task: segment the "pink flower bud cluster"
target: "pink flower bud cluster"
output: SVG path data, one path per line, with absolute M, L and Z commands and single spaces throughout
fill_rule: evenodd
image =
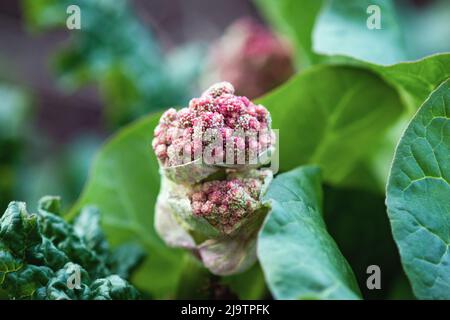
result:
M 171 166 L 183 164 L 203 156 L 203 152 L 210 143 L 217 140 L 214 136 L 219 137 L 222 143 L 212 151 L 212 156 L 220 162 L 224 162 L 228 159 L 226 154 L 227 150 L 234 150 L 233 159 L 236 160 L 240 153 L 244 153 L 247 162 L 251 154 L 255 156 L 270 147 L 272 137 L 270 129 L 270 114 L 263 106 L 253 104 L 247 97 L 234 95 L 234 87 L 229 83 L 223 82 L 212 86 L 199 97 L 191 100 L 188 107 L 177 111 L 172 108 L 165 112 L 162 116 L 159 123 L 154 132 L 154 138 L 152 144 L 157 157 L 164 166 Z M 231 149 L 227 143 L 232 144 Z
M 209 223 L 223 232 L 227 233 L 232 230 L 235 225 L 244 218 L 251 214 L 261 206 L 260 196 L 265 179 L 267 175 L 267 171 L 261 170 L 254 170 L 254 176 L 243 177 L 239 178 L 230 175 L 227 180 L 222 180 L 208 181 L 198 185 L 194 186 L 189 195 L 194 216 L 205 218 Z
M 255 98 L 265 93 L 286 81 L 295 72 L 294 67 L 292 50 L 285 40 L 278 37 L 265 27 L 250 18 L 241 18 L 228 27 L 224 34 L 212 47 L 210 51 L 209 65 L 205 73 L 205 81 L 228 81 L 234 84 L 237 92 L 250 98 Z

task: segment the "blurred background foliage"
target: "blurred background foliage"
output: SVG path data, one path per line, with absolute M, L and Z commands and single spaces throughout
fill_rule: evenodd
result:
M 260 0 L 251 1 L 231 0 L 224 1 L 180 0 L 169 1 L 81 0 L 7 0 L 0 3 L 0 204 L 4 209 L 10 200 L 28 201 L 29 207 L 34 208 L 42 194 L 56 194 L 62 196 L 66 210 L 77 199 L 85 182 L 95 152 L 111 133 L 140 116 L 172 106 L 185 106 L 190 97 L 200 94 L 204 68 L 210 60 L 209 51 L 233 22 L 242 17 L 250 17 L 260 23 L 266 23 L 283 35 L 293 49 L 296 71 L 301 72 L 310 66 L 320 63 L 337 63 L 326 54 L 336 54 L 333 50 L 314 40 L 313 30 L 327 14 L 334 1 Z M 397 252 L 393 243 L 384 206 L 384 198 L 374 191 L 357 190 L 361 202 L 350 208 L 345 199 L 353 197 L 355 190 L 329 188 L 325 191 L 328 199 L 325 204 L 332 227 L 330 231 L 357 274 L 364 274 L 363 266 L 381 259 L 388 273 L 390 297 L 408 297 L 408 285 L 402 275 Z M 394 2 L 395 7 L 387 12 L 398 29 L 400 42 L 393 42 L 393 50 L 410 60 L 450 49 L 450 2 L 443 0 L 400 0 Z M 242 297 L 268 297 L 260 271 L 256 270 L 247 276 L 224 279 L 213 279 L 207 283 L 210 287 L 198 293 L 199 297 L 234 297 L 220 286 L 225 283 Z M 78 4 L 82 9 L 82 30 L 69 30 L 65 29 L 66 9 L 70 4 Z M 368 202 L 370 207 L 364 227 L 355 224 L 354 215 L 366 209 Z M 386 243 L 382 246 L 388 253 L 371 250 L 379 237 L 379 233 L 385 235 Z M 187 260 L 183 264 L 200 276 L 205 272 L 193 262 Z M 178 297 L 193 296 L 186 286 L 178 290 Z M 353 236 L 359 232 L 364 240 L 356 246 Z M 378 293 L 364 292 L 365 297 L 379 298 Z M 359 39 L 349 39 L 345 44 L 351 45 Z M 255 278 L 252 286 L 241 286 Z M 323 55 L 317 53 L 313 46 L 318 46 Z M 364 255 L 365 250 L 371 251 L 371 255 Z

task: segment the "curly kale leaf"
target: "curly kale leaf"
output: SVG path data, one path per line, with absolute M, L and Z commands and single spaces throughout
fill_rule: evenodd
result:
M 100 228 L 100 216 L 98 210 L 92 207 L 86 207 L 71 225 L 58 215 L 60 211 L 60 202 L 58 197 L 44 197 L 40 202 L 36 213 L 32 214 L 28 213 L 25 203 L 19 202 L 11 202 L 0 221 L 0 292 L 6 293 L 9 298 L 16 299 L 134 299 L 140 297 L 135 288 L 121 277 L 128 277 L 131 269 L 142 260 L 143 254 L 142 250 L 131 245 L 125 245 L 133 250 L 128 250 L 129 255 L 124 255 L 123 248 L 118 248 L 115 253 L 111 254 L 106 239 Z M 119 256 L 123 258 L 124 264 L 118 264 Z

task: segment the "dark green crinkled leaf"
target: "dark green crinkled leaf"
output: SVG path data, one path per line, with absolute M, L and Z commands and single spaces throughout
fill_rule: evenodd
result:
M 99 210 L 95 207 L 86 207 L 77 217 L 74 222 L 73 225 L 74 230 L 77 235 L 85 240 L 85 242 L 88 248 L 94 251 L 103 258 L 107 256 L 109 248 L 102 230 L 100 224 L 100 214 Z
M 135 270 L 143 261 L 146 255 L 143 247 L 135 243 L 124 243 L 113 250 L 108 260 L 108 265 L 112 272 L 118 275 L 123 278 L 128 279 Z
M 0 220 L 0 288 L 10 298 L 19 299 L 135 299 L 139 297 L 138 292 L 123 279 L 116 275 L 112 275 L 108 267 L 108 245 L 100 230 L 98 222 L 99 212 L 91 208 L 87 208 L 81 215 L 79 221 L 91 221 L 89 228 L 77 233 L 74 227 L 66 222 L 59 216 L 60 204 L 58 197 L 45 197 L 40 202 L 37 212 L 33 214 L 27 212 L 25 204 L 20 202 L 12 202 Z M 79 287 L 69 288 L 68 280 L 78 269 L 80 277 Z
M 450 160 L 450 80 L 446 80 L 437 90 L 433 92 L 411 121 L 397 146 L 387 188 L 387 206 L 394 236 L 400 251 L 403 265 L 411 283 L 416 297 L 424 299 L 450 299 Z
M 271 204 L 272 210 L 265 222 L 258 239 L 258 256 L 269 287 L 275 298 L 280 299 L 360 299 L 359 289 L 353 272 L 334 241 L 328 233 L 322 215 L 322 196 L 320 172 L 317 167 L 307 166 L 279 175 L 272 183 L 265 198 Z

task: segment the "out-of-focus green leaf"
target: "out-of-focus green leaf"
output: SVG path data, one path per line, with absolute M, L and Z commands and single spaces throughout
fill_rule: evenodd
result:
M 285 84 L 257 101 L 267 107 L 271 112 L 273 123 L 272 128 L 279 129 L 280 139 L 280 167 L 282 171 L 287 171 L 299 165 L 309 163 L 318 164 L 323 168 L 325 180 L 333 184 L 346 184 L 346 177 L 351 174 L 358 161 L 362 159 L 375 149 L 384 132 L 392 126 L 400 115 L 403 107 L 397 93 L 377 76 L 367 71 L 353 68 L 332 66 L 318 66 L 310 69 L 296 76 Z
M 258 256 L 269 287 L 275 298 L 280 299 L 360 299 L 359 289 L 353 272 L 334 241 L 327 231 L 322 215 L 322 196 L 320 172 L 317 167 L 307 166 L 280 175 L 274 179 L 265 197 L 273 209 L 267 217 L 258 239 Z
M 427 1 L 422 3 L 408 0 L 394 1 L 396 6 L 402 28 L 405 32 L 405 43 L 408 56 L 415 59 L 439 52 L 446 52 L 450 51 L 450 24 L 450 2 L 446 0 L 439 0 Z
M 358 61 L 354 59 L 344 58 L 343 63 L 357 66 L 363 68 L 367 68 L 378 74 L 389 84 L 398 91 L 404 106 L 403 113 L 396 121 L 395 125 L 385 132 L 378 141 L 378 146 L 374 148 L 372 153 L 361 162 L 365 170 L 359 173 L 365 177 L 369 176 L 373 177 L 372 183 L 374 188 L 368 188 L 372 190 L 384 191 L 396 144 L 410 119 L 417 109 L 432 91 L 450 76 L 450 54 L 437 54 L 417 61 L 400 63 L 390 66 L 384 66 Z M 335 57 L 335 64 L 342 59 Z M 363 177 L 357 181 L 363 182 Z
M 315 21 L 323 2 L 322 0 L 255 0 L 254 2 L 268 21 L 281 33 L 286 36 L 291 40 L 297 55 L 297 64 L 300 66 L 305 66 L 316 63 L 320 61 L 320 56 L 316 54 L 312 50 L 312 32 Z
M 330 0 L 324 7 L 318 18 L 314 29 L 313 40 L 313 46 L 315 52 L 327 55 L 344 55 L 356 58 L 365 61 L 384 65 L 391 64 L 403 61 L 407 59 L 406 52 L 403 42 L 402 35 L 393 3 L 389 0 Z M 381 29 L 371 29 L 367 26 L 370 15 L 375 13 L 366 13 L 370 5 L 377 7 L 380 13 Z
M 182 258 L 179 265 L 182 265 L 182 272 L 180 276 L 181 281 L 178 284 L 175 297 L 177 299 L 207 299 L 211 298 L 209 290 L 210 288 L 210 273 L 197 258 L 193 255 L 185 254 Z
M 403 102 L 410 114 L 414 113 L 432 91 L 450 76 L 450 53 L 442 53 L 433 55 L 416 61 L 404 62 L 388 66 L 383 66 L 371 63 L 366 63 L 355 59 L 340 57 L 333 57 L 333 63 L 340 64 L 352 65 L 363 68 L 366 68 L 378 74 L 388 83 L 398 90 Z
M 0 84 L 0 176 L 0 207 L 5 208 L 11 199 L 17 186 L 17 173 L 16 166 L 19 159 L 24 138 L 29 131 L 29 126 L 28 122 L 30 117 L 31 109 L 30 98 L 26 92 L 18 87 L 6 84 Z
M 183 266 L 180 262 L 183 255 L 181 251 L 167 247 L 158 236 L 154 229 L 154 208 L 159 189 L 159 167 L 150 145 L 152 133 L 159 119 L 159 114 L 142 119 L 124 129 L 102 148 L 93 166 L 90 178 L 80 199 L 73 211 L 73 214 L 86 204 L 93 204 L 99 208 L 102 213 L 102 226 L 110 243 L 114 246 L 133 240 L 137 241 L 145 250 L 148 255 L 142 266 L 132 275 L 132 281 L 138 288 L 147 292 L 155 298 L 174 298 Z
M 397 89 L 403 101 L 410 111 L 414 112 L 431 92 L 450 75 L 450 53 L 437 53 L 428 57 L 418 56 L 413 56 L 414 62 L 406 52 L 403 42 L 402 34 L 409 33 L 405 28 L 401 30 L 392 1 L 388 0 L 369 1 L 369 0 L 358 1 L 332 0 L 322 12 L 316 24 L 313 37 L 314 46 L 318 53 L 329 55 L 327 62 L 332 63 L 355 65 L 368 69 L 378 74 L 386 81 Z M 369 29 L 365 26 L 368 15 L 365 10 L 371 5 L 378 5 L 381 11 L 382 29 Z
M 435 91 L 428 98 L 411 121 L 399 142 L 396 150 L 387 188 L 387 206 L 395 241 L 397 242 L 403 265 L 411 283 L 416 297 L 423 299 L 450 299 L 450 256 L 449 252 L 450 234 L 450 80 L 447 80 Z
M 318 54 L 333 55 L 342 55 L 381 65 L 386 65 L 419 59 L 432 54 L 450 51 L 450 44 L 447 40 L 449 27 L 450 5 L 444 1 L 435 1 L 424 5 L 419 10 L 406 1 L 378 0 L 331 0 L 324 7 L 314 28 L 313 39 L 314 49 Z M 379 13 L 380 29 L 371 29 L 367 26 L 377 14 Z
M 263 299 L 268 297 L 268 291 L 267 287 L 265 283 L 264 275 L 261 268 L 260 264 L 255 264 L 253 267 L 243 273 L 224 277 L 222 279 L 222 283 L 226 285 L 230 288 L 232 292 L 237 294 L 238 298 L 244 300 L 250 300 Z
M 321 62 L 345 65 L 355 65 L 362 68 L 366 68 L 378 74 L 386 81 L 397 89 L 403 101 L 409 110 L 416 110 L 430 93 L 441 83 L 450 76 L 450 54 L 446 53 L 437 54 L 414 61 L 405 62 L 406 58 L 402 44 L 400 33 L 408 31 L 405 27 L 400 31 L 392 1 L 388 0 L 367 1 L 351 0 L 334 0 L 327 3 L 315 23 L 314 34 L 310 31 L 320 5 L 320 1 L 308 0 L 284 0 L 280 1 L 270 0 L 257 0 L 256 2 L 266 14 L 269 22 L 284 35 L 299 46 L 311 47 L 311 43 L 315 42 L 315 47 L 327 47 L 325 51 L 314 53 L 318 58 L 312 62 L 316 63 Z M 369 5 L 380 5 L 382 20 L 382 30 L 371 30 L 366 27 L 366 21 L 369 16 L 366 11 Z M 309 13 L 311 19 L 295 19 Z M 329 56 L 320 56 L 321 52 Z M 309 27 L 304 26 L 309 20 Z M 298 58 L 302 60 L 301 51 Z M 391 50 L 395 54 L 388 54 Z M 415 55 L 414 59 L 421 58 Z M 390 65 L 382 64 L 397 63 Z
M 0 110 L 0 143 L 6 140 L 14 140 L 19 138 L 23 138 L 24 134 L 26 131 L 25 126 L 30 114 L 30 97 L 22 90 L 13 86 L 4 84 L 0 84 L 0 97 L 1 101 Z M 2 146 L 1 154 L 5 151 Z
M 100 135 L 92 133 L 88 133 L 86 134 L 78 134 L 76 138 L 69 143 L 65 145 L 62 156 L 57 160 L 61 165 L 60 171 L 63 175 L 64 181 L 64 186 L 74 198 L 69 198 L 68 201 L 74 201 L 79 195 L 87 179 L 88 175 L 89 169 L 98 149 L 102 146 L 103 140 Z
M 185 102 L 189 85 L 193 82 L 191 78 L 187 79 L 178 79 L 178 74 L 169 68 L 158 45 L 149 30 L 140 23 L 126 0 L 105 0 L 101 1 L 79 0 L 75 1 L 67 0 L 23 0 L 25 17 L 30 27 L 39 30 L 64 26 L 67 17 L 66 10 L 69 5 L 79 5 L 81 13 L 81 30 L 71 30 L 71 39 L 68 46 L 64 48 L 58 56 L 54 64 L 63 85 L 72 90 L 87 82 L 94 82 L 98 84 L 103 97 L 107 103 L 106 115 L 113 124 L 121 124 L 149 112 Z
M 398 298 L 410 298 L 412 294 L 406 283 L 401 290 L 397 290 L 399 278 L 404 274 L 402 268 L 398 251 L 392 236 L 388 217 L 386 216 L 385 198 L 383 194 L 356 189 L 335 188 L 327 186 L 324 190 L 324 219 L 328 227 L 329 232 L 338 245 L 340 249 L 354 271 L 363 295 L 364 299 L 387 299 L 395 291 Z M 367 288 L 366 282 L 368 277 L 367 267 L 371 265 L 376 265 L 380 267 L 382 273 L 381 290 L 371 290 Z

